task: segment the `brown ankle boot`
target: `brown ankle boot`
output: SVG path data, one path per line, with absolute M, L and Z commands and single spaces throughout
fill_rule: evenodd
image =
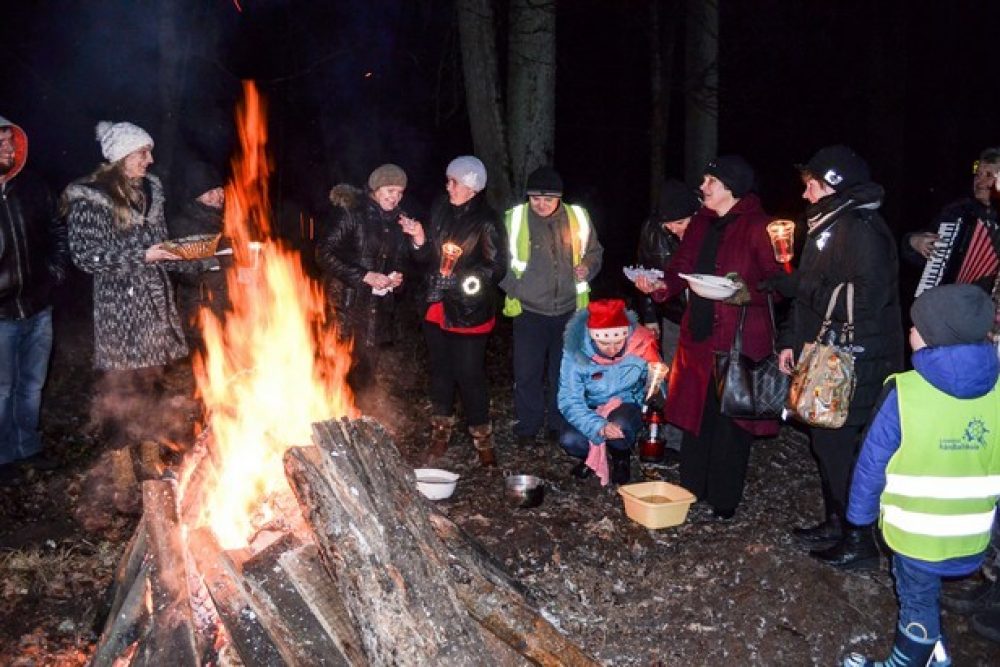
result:
M 432 415 L 430 419 L 431 425 L 430 443 L 427 455 L 427 462 L 431 463 L 440 458 L 444 455 L 448 447 L 456 419 L 452 416 Z
M 492 467 L 497 465 L 493 441 L 493 434 L 491 424 L 485 424 L 483 425 L 469 427 L 469 431 L 473 439 L 474 446 L 478 454 L 481 465 L 485 467 Z

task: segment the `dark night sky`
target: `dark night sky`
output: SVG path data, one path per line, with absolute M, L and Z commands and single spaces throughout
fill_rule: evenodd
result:
M 993 103 L 1000 60 L 996 43 L 1000 7 L 983 2 L 922 3 L 749 1 L 721 1 L 720 152 L 741 152 L 757 167 L 764 205 L 773 212 L 792 216 L 801 210 L 798 176 L 792 166 L 826 143 L 847 142 L 870 160 L 875 178 L 887 187 L 885 215 L 897 232 L 925 224 L 942 204 L 969 191 L 972 161 L 982 147 L 1000 144 L 1000 123 Z M 361 183 L 371 168 L 384 161 L 399 161 L 410 174 L 414 199 L 424 203 L 441 188 L 443 167 L 454 154 L 473 151 L 463 104 L 452 3 L 446 0 L 324 1 L 316 0 L 242 0 L 242 14 L 230 0 L 179 0 L 187 24 L 179 47 L 190 63 L 185 73 L 181 152 L 222 155 L 227 151 L 233 103 L 242 77 L 256 78 L 270 101 L 272 140 L 283 207 L 317 207 L 328 187 L 340 179 Z M 133 120 L 157 135 L 160 119 L 158 1 L 38 0 L 7 4 L 0 26 L 0 113 L 25 127 L 32 141 L 31 164 L 57 188 L 92 169 L 100 158 L 92 127 L 100 119 Z M 643 0 L 565 0 L 559 5 L 556 165 L 566 177 L 568 195 L 591 206 L 610 254 L 624 262 L 648 203 L 648 3 Z M 670 145 L 682 145 L 679 108 L 674 109 Z M 677 174 L 682 155 L 669 150 L 667 168 Z

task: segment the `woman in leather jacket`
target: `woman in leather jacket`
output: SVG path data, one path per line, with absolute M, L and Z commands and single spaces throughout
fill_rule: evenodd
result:
M 367 194 L 349 185 L 340 184 L 331 190 L 330 198 L 334 208 L 335 221 L 316 249 L 317 261 L 321 269 L 329 303 L 333 308 L 342 338 L 353 338 L 354 361 L 347 379 L 356 393 L 361 390 L 373 380 L 376 348 L 393 342 L 394 319 L 411 249 L 410 240 L 401 225 L 402 214 L 400 205 L 407 183 L 407 176 L 401 168 L 392 164 L 383 164 L 369 175 Z
M 486 171 L 481 161 L 472 156 L 461 156 L 452 161 L 447 167 L 447 197 L 435 202 L 426 234 L 417 221 L 405 220 L 402 228 L 413 237 L 415 259 L 422 264 L 428 276 L 427 306 L 423 327 L 429 351 L 432 436 L 429 457 L 432 461 L 445 453 L 455 421 L 453 413 L 456 388 L 461 399 L 464 415 L 482 464 L 495 465 L 485 359 L 487 338 L 494 326 L 499 298 L 497 287 L 507 265 L 499 215 L 487 204 L 482 191 L 486 183 Z M 458 245 L 462 251 L 448 276 L 441 275 L 442 246 L 448 242 Z

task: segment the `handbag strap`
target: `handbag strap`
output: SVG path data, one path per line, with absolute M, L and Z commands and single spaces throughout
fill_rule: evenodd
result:
M 740 306 L 740 311 L 736 330 L 731 348 L 731 354 L 742 354 L 742 337 L 747 310 L 747 305 L 745 304 Z M 772 352 L 776 354 L 776 342 L 777 330 L 773 304 L 773 299 L 772 294 L 768 291 L 767 296 L 768 313 L 771 325 L 771 332 Z
M 846 296 L 847 320 L 842 329 L 842 334 L 847 344 L 851 345 L 853 341 L 854 319 L 853 321 L 854 298 L 854 286 L 852 282 L 842 282 L 835 287 L 831 295 L 825 315 L 821 326 L 816 338 L 816 343 L 821 343 L 826 334 L 832 325 L 832 315 L 838 298 L 842 289 L 846 286 Z

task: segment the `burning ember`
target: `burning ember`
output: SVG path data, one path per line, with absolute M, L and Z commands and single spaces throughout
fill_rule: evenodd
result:
M 271 238 L 268 186 L 269 165 L 266 150 L 266 119 L 263 101 L 252 83 L 244 83 L 245 100 L 236 113 L 242 151 L 233 159 L 233 180 L 226 185 L 225 234 L 232 239 L 237 268 L 227 273 L 232 310 L 222 324 L 206 308 L 201 315 L 206 355 L 195 359 L 195 372 L 199 394 L 204 403 L 219 456 L 217 477 L 207 492 L 198 525 L 211 527 L 223 549 L 244 547 L 258 526 L 267 522 L 267 499 L 288 490 L 281 458 L 288 447 L 311 444 L 311 423 L 344 416 L 358 416 L 345 380 L 350 364 L 350 348 L 337 343 L 334 327 L 326 327 L 323 296 L 319 286 L 307 277 L 297 254 Z

